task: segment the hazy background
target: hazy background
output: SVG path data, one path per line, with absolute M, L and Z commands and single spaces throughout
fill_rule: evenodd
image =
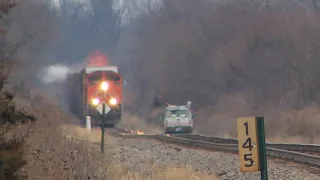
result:
M 320 69 L 319 4 L 318 0 L 223 0 L 164 0 L 160 1 L 123 0 L 115 2 L 105 0 L 61 1 L 27 0 L 14 9 L 5 20 L 5 25 L 11 28 L 5 40 L 11 43 L 8 47 L 13 53 L 9 57 L 18 61 L 16 66 L 20 71 L 12 77 L 15 83 L 25 82 L 28 86 L 45 90 L 53 97 L 62 103 L 64 99 L 63 94 L 63 80 L 67 71 L 81 67 L 84 59 L 91 50 L 98 50 L 107 53 L 112 62 L 120 67 L 123 74 L 129 81 L 125 88 L 126 112 L 142 121 L 155 121 L 159 110 L 152 105 L 156 96 L 164 102 L 184 104 L 189 99 L 200 116 L 195 120 L 197 131 L 202 133 L 235 135 L 235 120 L 238 116 L 265 115 L 268 136 L 304 136 L 311 143 L 319 134 Z

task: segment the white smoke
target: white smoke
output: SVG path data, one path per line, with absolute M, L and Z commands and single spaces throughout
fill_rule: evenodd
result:
M 62 82 L 66 80 L 69 73 L 73 73 L 78 72 L 85 67 L 85 65 L 82 61 L 82 63 L 79 63 L 70 65 L 60 64 L 50 65 L 43 68 L 39 74 L 39 76 L 42 82 L 46 84 L 49 84 L 58 82 Z
M 61 64 L 57 64 L 55 65 L 51 65 L 47 67 L 44 67 L 41 73 L 40 72 L 41 79 L 45 84 L 49 84 L 54 82 L 58 82 L 65 81 L 69 72 L 70 74 L 72 71 L 68 66 Z

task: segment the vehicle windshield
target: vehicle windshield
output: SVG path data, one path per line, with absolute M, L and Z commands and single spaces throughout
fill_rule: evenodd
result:
M 168 115 L 172 117 L 184 117 L 188 116 L 187 110 L 180 110 L 176 109 L 178 110 L 170 110 Z
M 106 74 L 106 80 L 111 81 L 120 81 L 120 77 L 119 74 L 111 71 L 107 71 Z
M 97 83 L 97 82 L 101 82 L 103 80 L 103 76 L 102 72 L 92 72 L 94 73 L 90 73 L 88 76 L 88 80 L 91 85 L 93 85 Z
M 105 71 L 107 72 L 99 71 L 95 71 L 97 72 L 90 73 L 88 76 L 88 80 L 91 85 L 93 85 L 100 82 L 104 80 L 111 81 L 120 81 L 120 77 L 119 74 L 111 71 Z M 103 78 L 104 76 L 105 73 L 105 78 Z

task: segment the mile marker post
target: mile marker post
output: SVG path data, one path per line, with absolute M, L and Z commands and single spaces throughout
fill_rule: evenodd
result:
M 101 133 L 102 131 L 101 138 L 101 153 L 104 154 L 104 140 L 105 142 L 104 138 L 105 130 L 104 126 L 105 120 L 105 102 L 102 103 L 102 107 L 101 122 Z
M 266 155 L 265 135 L 264 128 L 264 122 L 263 117 L 243 117 L 243 118 L 237 118 L 238 140 L 239 153 L 240 165 L 240 172 L 254 172 L 261 171 L 261 180 L 268 180 L 267 164 Z
M 258 132 L 259 144 L 259 152 L 260 164 L 261 180 L 268 180 L 268 169 L 267 164 L 266 151 L 265 134 L 264 121 L 264 117 L 257 117 Z

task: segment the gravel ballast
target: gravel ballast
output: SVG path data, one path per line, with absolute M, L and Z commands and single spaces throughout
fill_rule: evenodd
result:
M 237 155 L 233 154 L 229 154 L 222 152 L 211 152 L 200 150 L 190 149 L 170 144 L 160 142 L 153 140 L 148 140 L 143 138 L 139 139 L 135 139 L 112 137 L 112 145 L 110 145 L 109 150 L 113 158 L 117 158 L 124 162 L 129 161 L 126 163 L 133 165 L 137 168 L 141 165 L 151 162 L 158 165 L 167 166 L 188 166 L 197 171 L 201 171 L 210 174 L 216 174 L 221 180 L 260 180 L 260 173 L 241 173 L 239 170 L 239 160 Z M 309 172 L 302 168 L 292 167 L 288 167 L 288 164 L 278 164 L 272 160 L 268 160 L 269 175 L 269 179 L 286 180 L 319 180 L 320 176 Z

